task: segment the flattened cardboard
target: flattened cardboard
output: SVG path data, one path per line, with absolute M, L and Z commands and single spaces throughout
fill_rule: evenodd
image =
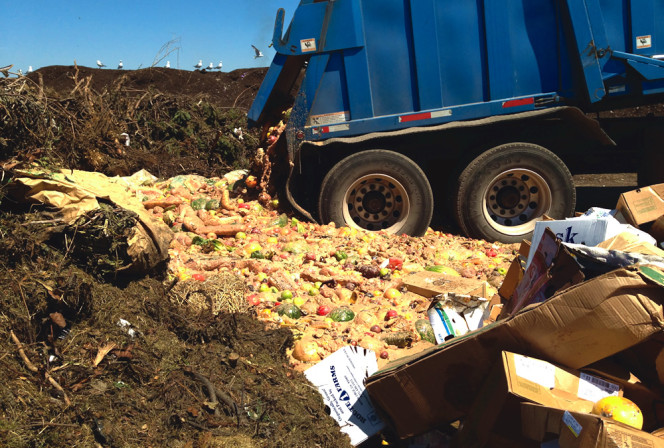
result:
M 521 403 L 522 427 L 523 435 L 533 440 L 542 442 L 550 440 L 554 437 L 558 437 L 559 448 L 621 448 L 625 447 L 640 448 L 659 448 L 664 447 L 664 440 L 648 433 L 609 419 L 590 414 L 566 411 L 530 403 Z
M 408 357 L 394 361 L 366 379 L 366 389 L 374 404 L 400 437 L 404 438 L 423 433 L 441 424 L 450 423 L 465 416 L 493 365 L 499 360 L 503 350 L 519 353 L 577 369 L 635 345 L 664 330 L 664 287 L 650 280 L 647 272 L 627 268 L 617 270 L 571 287 L 542 303 L 528 307 L 516 315 Z
M 622 193 L 620 196 L 617 204 L 616 209 L 621 212 L 628 223 L 636 227 L 646 223 L 654 221 L 664 214 L 664 184 L 657 184 Z
M 534 353 L 549 361 L 577 369 L 633 346 L 664 329 L 664 314 L 662 307 L 664 300 L 664 287 L 651 279 L 656 275 L 643 272 L 643 268 L 625 268 L 616 270 L 571 287 L 543 303 L 533 306 L 536 312 L 522 312 L 516 316 L 510 328 L 515 337 L 525 341 Z
M 434 272 L 426 271 L 420 271 L 403 277 L 403 282 L 409 291 L 427 298 L 451 292 L 459 294 L 464 294 L 477 296 L 487 298 L 487 283 L 476 279 L 471 279 Z

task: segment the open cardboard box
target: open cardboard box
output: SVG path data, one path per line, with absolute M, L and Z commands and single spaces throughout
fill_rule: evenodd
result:
M 421 434 L 439 425 L 453 422 L 467 415 L 489 372 L 504 350 L 535 357 L 574 369 L 578 369 L 633 346 L 664 330 L 664 274 L 656 268 L 641 266 L 619 269 L 571 287 L 557 294 L 545 302 L 529 306 L 516 315 L 413 355 L 394 361 L 365 380 L 366 389 L 378 411 L 401 438 Z
M 558 439 L 558 447 L 563 448 L 655 448 L 664 447 L 664 440 L 651 434 L 609 419 L 586 413 L 574 412 L 528 403 L 521 403 L 521 409 L 522 427 L 523 435 L 535 441 L 544 442 Z
M 595 401 L 610 395 L 622 395 L 622 390 L 620 385 L 598 376 L 558 366 L 538 359 L 503 351 L 501 358 L 487 378 L 469 413 L 456 436 L 455 446 L 467 448 L 489 446 L 488 442 L 492 434 L 498 434 L 516 441 L 521 437 L 521 420 L 520 403 L 526 401 L 557 408 L 585 412 L 590 412 Z

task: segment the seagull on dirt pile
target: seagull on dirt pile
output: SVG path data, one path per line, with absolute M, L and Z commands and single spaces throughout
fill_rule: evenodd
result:
M 32 73 L 33 71 L 33 67 L 30 65 L 28 68 L 27 74 L 28 73 Z
M 123 68 L 123 62 L 121 59 L 118 64 L 118 65 L 117 69 L 120 70 L 124 69 Z
M 212 62 L 210 62 L 206 69 L 209 70 L 213 70 L 214 68 L 214 66 Z
M 165 68 L 169 68 L 171 67 L 170 65 L 170 61 L 167 61 L 165 67 Z
M 221 60 L 218 65 L 214 68 L 220 70 L 221 70 L 223 65 Z
M 264 56 L 262 52 L 256 47 L 253 44 L 251 45 L 255 52 L 255 58 L 259 58 Z
M 200 61 L 194 66 L 196 69 L 201 69 L 202 67 L 202 60 L 198 60 Z
M 96 61 L 98 68 L 106 67 L 106 65 L 105 65 L 99 60 Z

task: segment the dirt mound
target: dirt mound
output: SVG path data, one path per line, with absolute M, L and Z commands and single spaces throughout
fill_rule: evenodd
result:
M 108 175 L 130 175 L 143 168 L 149 168 L 157 176 L 166 178 L 185 173 L 196 173 L 207 176 L 218 176 L 234 169 L 247 167 L 259 143 L 257 131 L 248 129 L 246 116 L 265 73 L 265 69 L 237 70 L 229 73 L 219 72 L 187 71 L 162 68 L 148 68 L 134 71 L 94 69 L 76 66 L 54 66 L 42 68 L 24 77 L 0 79 L 0 110 L 5 110 L 7 119 L 0 121 L 0 161 L 11 161 L 11 166 L 38 161 L 42 164 L 101 172 Z
M 45 87 L 62 96 L 72 91 L 76 84 L 75 80 L 91 77 L 90 88 L 99 93 L 121 88 L 128 92 L 137 95 L 147 90 L 155 91 L 168 96 L 185 97 L 192 101 L 202 100 L 224 108 L 235 107 L 248 110 L 267 70 L 266 68 L 240 69 L 230 72 L 208 71 L 187 71 L 168 68 L 154 67 L 136 70 L 95 69 L 81 66 L 47 66 L 27 75 L 28 78 L 36 82 L 41 78 Z
M 126 71 L 67 66 L 46 67 L 21 78 L 0 79 L 0 110 L 6 113 L 0 123 L 0 163 L 3 182 L 0 186 L 0 301 L 0 373 L 4 379 L 0 387 L 0 446 L 173 447 L 192 448 L 233 447 L 348 447 L 349 441 L 326 411 L 321 395 L 299 373 L 289 369 L 286 352 L 294 342 L 290 330 L 267 327 L 248 312 L 197 312 L 169 298 L 172 287 L 159 272 L 148 278 L 117 282 L 104 270 L 122 260 L 108 250 L 123 235 L 113 233 L 112 219 L 96 219 L 94 232 L 81 226 L 69 232 L 41 210 L 14 203 L 4 195 L 5 184 L 17 168 L 39 165 L 81 169 L 113 175 L 129 175 L 143 168 L 163 178 L 190 173 L 212 176 L 246 166 L 259 144 L 258 135 L 246 130 L 246 116 L 266 69 L 237 70 L 230 73 L 185 71 L 160 68 Z M 129 136 L 129 145 L 120 137 L 123 132 Z M 232 296 L 243 297 L 242 290 Z

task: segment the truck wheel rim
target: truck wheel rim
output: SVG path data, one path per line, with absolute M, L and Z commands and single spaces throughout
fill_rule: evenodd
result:
M 344 196 L 345 203 L 343 212 L 345 221 L 348 226 L 373 231 L 384 230 L 390 232 L 395 232 L 402 227 L 408 216 L 410 205 L 408 194 L 402 184 L 392 177 L 382 174 L 370 174 L 357 179 L 347 190 Z
M 516 169 L 503 172 L 491 180 L 484 196 L 484 216 L 494 229 L 506 235 L 518 235 L 525 234 L 533 230 L 537 219 L 550 210 L 552 202 L 552 193 L 546 181 L 538 173 L 525 169 Z

